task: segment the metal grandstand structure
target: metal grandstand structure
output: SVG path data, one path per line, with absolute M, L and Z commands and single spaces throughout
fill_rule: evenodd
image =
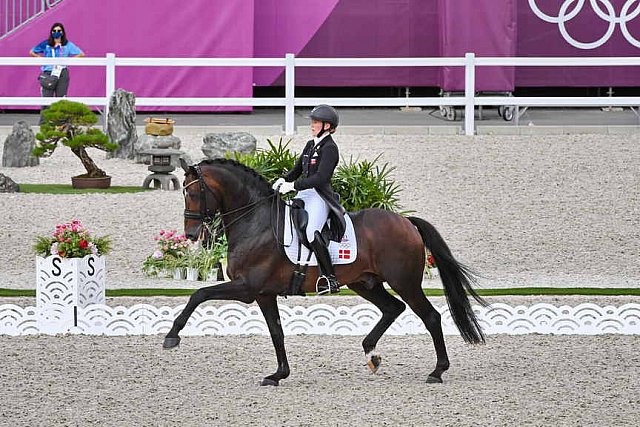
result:
M 32 20 L 41 15 L 51 8 L 62 2 L 64 0 L 0 0 L 0 39 L 4 38 Z

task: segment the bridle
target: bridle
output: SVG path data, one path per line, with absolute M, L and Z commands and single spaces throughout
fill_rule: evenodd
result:
M 210 193 L 216 201 L 217 207 L 221 206 L 220 200 L 218 200 L 216 194 L 204 181 L 200 165 L 192 166 L 196 173 L 197 178 L 183 187 L 183 194 L 186 194 L 187 188 L 196 183 L 199 183 L 200 211 L 195 211 L 184 208 L 184 219 L 199 220 L 211 234 L 211 230 L 209 226 L 213 221 L 218 210 L 210 210 L 207 201 L 207 193 Z M 262 203 L 276 196 L 278 192 L 275 192 L 270 195 L 230 211 L 224 212 L 219 208 L 219 214 L 223 219 L 230 215 L 242 212 L 239 216 L 235 218 L 227 224 L 223 221 L 222 226 L 225 232 L 235 223 L 246 216 L 250 214 Z

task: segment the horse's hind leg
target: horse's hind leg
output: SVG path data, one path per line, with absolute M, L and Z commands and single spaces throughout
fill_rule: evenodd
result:
M 400 296 L 410 307 L 414 312 L 424 323 L 432 338 L 436 352 L 437 360 L 435 370 L 428 375 L 427 383 L 442 383 L 441 375 L 449 368 L 449 362 L 441 324 L 441 315 L 428 300 L 424 294 L 419 283 L 409 288 L 405 286 L 401 288 L 392 285 L 392 288 L 397 291 Z
M 267 295 L 265 296 L 259 296 L 256 300 L 265 318 L 276 352 L 278 367 L 275 373 L 264 378 L 260 385 L 271 385 L 278 386 L 280 380 L 288 377 L 290 372 L 284 344 L 284 335 L 281 323 L 277 303 L 276 295 Z
M 373 352 L 376 347 L 379 340 L 384 333 L 401 313 L 405 310 L 406 306 L 404 303 L 388 293 L 384 287 L 382 282 L 377 282 L 374 287 L 369 289 L 363 284 L 350 284 L 349 287 L 361 296 L 375 305 L 382 313 L 382 317 L 370 332 L 364 339 L 362 343 L 365 354 L 367 358 L 367 364 L 374 373 L 378 370 L 381 362 L 381 357 Z

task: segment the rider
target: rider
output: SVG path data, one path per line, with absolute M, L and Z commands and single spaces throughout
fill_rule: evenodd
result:
M 337 280 L 328 249 L 328 243 L 321 235 L 321 231 L 331 211 L 342 214 L 343 210 L 334 195 L 331 185 L 331 179 L 339 159 L 338 148 L 331 135 L 335 132 L 339 122 L 338 112 L 333 107 L 324 104 L 315 107 L 310 114 L 313 139 L 308 141 L 292 170 L 283 178 L 279 178 L 273 185 L 273 189 L 283 194 L 293 191 L 298 191 L 296 198 L 304 201 L 305 209 L 308 214 L 308 222 L 306 230 L 306 237 L 318 261 L 321 275 L 317 286 L 319 295 L 339 292 L 340 285 Z

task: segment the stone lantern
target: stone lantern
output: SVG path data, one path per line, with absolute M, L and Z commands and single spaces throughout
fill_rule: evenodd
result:
M 176 176 L 171 173 L 176 169 L 180 156 L 184 154 L 183 150 L 167 149 L 156 148 L 146 150 L 140 153 L 151 157 L 151 163 L 147 169 L 153 173 L 145 178 L 142 187 L 149 188 L 152 182 L 155 189 L 159 188 L 163 190 L 171 190 L 171 184 L 173 184 L 173 190 L 177 190 L 181 188 L 180 182 Z

